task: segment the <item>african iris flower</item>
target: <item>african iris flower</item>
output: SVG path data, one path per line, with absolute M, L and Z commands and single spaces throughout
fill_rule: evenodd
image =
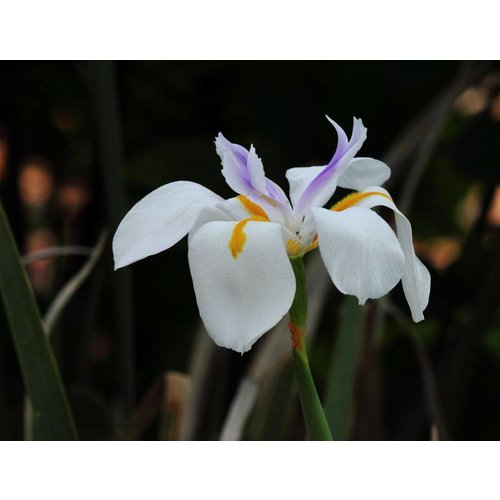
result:
M 333 283 L 342 293 L 356 296 L 361 303 L 386 295 L 400 280 L 414 321 L 422 321 L 430 290 L 430 277 L 428 271 L 416 256 L 413 247 L 411 224 L 397 208 L 388 192 L 380 186 L 390 177 L 390 170 L 383 162 L 369 158 L 354 158 L 366 139 L 367 131 L 360 119 L 354 118 L 350 140 L 339 125 L 327 117 L 336 130 L 338 138 L 335 154 L 326 166 L 291 168 L 286 173 L 290 188 L 290 199 L 279 186 L 265 176 L 263 165 L 252 145 L 249 150 L 230 142 L 220 133 L 215 141 L 216 150 L 222 161 L 222 173 L 227 183 L 238 196 L 226 200 L 201 185 L 186 181 L 172 182 L 157 189 L 138 202 L 127 214 L 117 229 L 113 242 L 115 268 L 119 268 L 169 248 L 189 233 L 189 263 L 199 310 L 207 331 L 217 344 L 241 352 L 249 350 L 256 340 L 275 325 L 290 309 L 296 289 L 295 276 L 290 261 L 318 247 Z M 390 208 L 395 214 L 396 232 L 372 209 L 380 206 Z M 322 208 L 330 199 L 338 186 L 356 191 L 329 208 Z

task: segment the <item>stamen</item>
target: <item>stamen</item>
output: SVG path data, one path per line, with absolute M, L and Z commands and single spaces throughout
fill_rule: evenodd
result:
M 303 248 L 301 243 L 297 240 L 289 239 L 291 240 L 288 240 L 286 245 L 287 253 L 288 255 L 293 257 L 298 256 L 301 252 Z

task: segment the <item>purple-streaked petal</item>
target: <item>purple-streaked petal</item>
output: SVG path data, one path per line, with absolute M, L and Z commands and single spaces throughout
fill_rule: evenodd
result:
M 222 133 L 219 133 L 215 141 L 217 154 L 222 158 L 223 154 L 227 151 L 231 151 L 241 165 L 245 165 L 247 161 L 248 157 L 248 152 L 243 146 L 236 144 L 232 143 L 225 138 Z
M 291 201 L 293 206 L 297 206 L 299 200 L 305 190 L 313 180 L 326 166 L 311 166 L 309 167 L 296 167 L 288 169 L 285 174 L 289 184 L 289 192 Z
M 336 163 L 340 158 L 343 153 L 347 148 L 349 144 L 349 141 L 345 132 L 336 122 L 327 115 L 326 116 L 327 120 L 333 125 L 337 133 L 338 139 L 337 147 L 334 155 L 330 163 Z M 353 120 L 357 120 L 354 117 Z M 354 134 L 354 127 L 353 132 Z
M 290 205 L 289 201 L 285 193 L 279 185 L 275 183 L 271 180 L 266 178 L 265 183 L 266 181 L 266 188 L 269 198 L 278 202 L 285 206 L 289 207 Z
M 222 173 L 228 185 L 236 192 L 242 194 L 246 194 L 254 189 L 253 188 L 247 168 L 248 156 L 248 151 L 241 146 L 230 142 L 220 133 L 215 140 L 216 150 L 222 161 Z
M 337 181 L 362 146 L 366 138 L 366 134 L 367 130 L 362 123 L 361 119 L 353 118 L 353 130 L 349 142 L 345 133 L 337 123 L 327 117 L 337 131 L 338 137 L 338 142 L 336 150 L 330 162 L 314 177 L 303 191 L 294 207 L 294 211 L 298 214 L 302 215 L 310 206 L 321 206 L 325 204 L 333 194 L 337 186 Z
M 222 161 L 222 172 L 229 186 L 237 193 L 249 196 L 253 196 L 257 195 L 269 198 L 280 204 L 289 207 L 289 202 L 285 194 L 281 188 L 271 180 L 266 178 L 263 166 L 261 159 L 257 155 L 255 149 L 252 144 L 249 151 L 239 145 L 229 142 L 220 132 L 215 141 L 216 146 L 216 150 Z

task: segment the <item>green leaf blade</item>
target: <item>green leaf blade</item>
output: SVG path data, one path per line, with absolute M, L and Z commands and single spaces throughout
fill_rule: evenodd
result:
M 336 340 L 327 378 L 325 401 L 324 406 L 325 412 L 329 425 L 335 432 L 334 437 L 338 440 L 348 440 L 352 424 L 354 400 L 354 385 L 358 361 L 359 345 L 363 327 L 364 309 L 359 306 L 356 298 L 347 296 L 342 305 L 340 326 Z
M 21 262 L 15 242 L 1 202 L 0 203 L 0 294 L 9 326 L 13 339 L 24 382 L 33 408 L 33 415 L 37 439 L 48 440 L 77 440 L 77 432 L 53 353 L 43 329 L 40 314 L 30 285 Z

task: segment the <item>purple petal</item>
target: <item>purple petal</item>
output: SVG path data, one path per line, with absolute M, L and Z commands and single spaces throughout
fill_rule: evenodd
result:
M 241 146 L 230 142 L 220 133 L 215 140 L 216 150 L 222 161 L 222 172 L 229 186 L 236 192 L 243 194 L 252 189 L 252 187 L 246 166 L 248 158 L 248 151 Z
M 280 203 L 288 205 L 289 201 L 286 195 L 280 186 L 275 183 L 269 179 L 266 178 L 266 187 L 269 197 L 276 201 L 280 202 Z
M 229 186 L 237 193 L 247 195 L 252 195 L 256 194 L 270 198 L 281 204 L 289 206 L 289 201 L 282 189 L 272 181 L 266 178 L 261 160 L 255 153 L 255 149 L 251 146 L 250 151 L 239 145 L 229 142 L 220 132 L 215 141 L 217 152 L 221 158 L 223 167 L 222 172 Z
M 366 138 L 366 134 L 367 130 L 360 119 L 353 118 L 353 130 L 350 140 L 347 140 L 347 136 L 341 127 L 331 119 L 327 117 L 330 122 L 336 129 L 338 136 L 338 141 L 336 150 L 330 162 L 312 180 L 300 197 L 294 210 L 302 215 L 309 206 L 323 206 L 333 194 L 336 188 L 338 179 L 349 163 L 354 157 L 361 147 Z

